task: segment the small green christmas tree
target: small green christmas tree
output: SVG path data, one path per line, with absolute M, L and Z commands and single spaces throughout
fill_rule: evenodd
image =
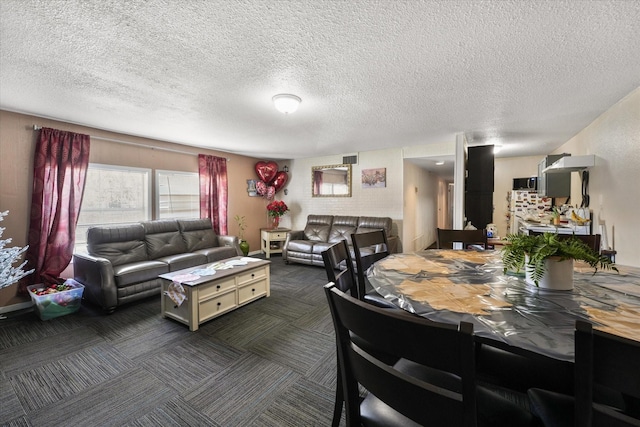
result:
M 27 250 L 28 246 L 22 248 L 18 247 L 4 248 L 9 243 L 11 243 L 12 239 L 1 239 L 3 233 L 5 229 L 4 227 L 0 227 L 0 289 L 4 288 L 17 282 L 23 277 L 34 272 L 34 269 L 27 271 L 22 270 L 26 264 L 26 261 L 22 262 L 18 267 L 13 267 L 13 264 L 19 260 L 23 253 Z M 3 221 L 4 217 L 8 215 L 8 211 L 0 212 L 0 221 Z

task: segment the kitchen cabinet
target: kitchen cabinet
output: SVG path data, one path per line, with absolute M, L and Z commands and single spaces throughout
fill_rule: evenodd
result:
M 546 156 L 538 165 L 538 193 L 540 196 L 553 197 L 570 197 L 571 193 L 571 172 L 555 173 L 542 173 L 543 170 L 561 158 L 570 155 L 565 153 L 563 154 Z
M 493 222 L 493 201 L 494 179 L 494 162 L 493 145 L 489 146 L 476 146 L 468 148 L 467 175 L 465 183 L 465 214 L 466 220 L 471 222 L 476 228 L 481 229 L 486 228 L 486 225 Z
M 481 229 L 486 228 L 486 225 L 493 222 L 493 192 L 465 192 L 465 214 L 467 221 L 470 221 L 476 228 Z
M 470 192 L 493 192 L 494 188 L 494 162 L 493 145 L 489 146 L 476 146 L 468 148 L 467 173 L 465 191 Z

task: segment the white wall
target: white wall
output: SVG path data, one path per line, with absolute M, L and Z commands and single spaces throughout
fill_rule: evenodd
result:
M 279 191 L 278 197 L 283 199 L 289 205 L 290 213 L 284 216 L 281 225 L 295 230 L 304 229 L 308 214 L 391 217 L 398 228 L 398 233 L 402 237 L 403 195 L 403 170 L 402 149 L 397 148 L 393 149 L 364 152 L 358 153 L 358 164 L 352 165 L 352 197 L 311 197 L 312 190 L 311 181 L 312 177 L 311 168 L 316 166 L 342 164 L 342 155 L 290 160 L 289 184 L 287 184 L 288 196 Z M 372 168 L 386 168 L 386 178 L 387 182 L 385 188 L 362 188 L 361 181 L 361 170 Z M 347 150 L 345 155 L 352 155 Z
M 404 253 L 424 249 L 436 240 L 436 230 L 438 219 L 437 213 L 438 203 L 439 179 L 431 173 L 408 161 L 404 161 L 404 225 L 402 239 Z
M 596 165 L 590 169 L 589 192 L 594 220 L 594 231 L 598 232 L 600 223 L 605 225 L 609 244 L 617 251 L 616 263 L 640 267 L 640 251 L 637 246 L 640 242 L 640 88 L 637 88 L 553 153 L 567 152 L 576 155 L 594 154 L 596 158 Z M 578 173 L 573 173 L 571 199 L 575 205 L 581 201 L 581 186 Z

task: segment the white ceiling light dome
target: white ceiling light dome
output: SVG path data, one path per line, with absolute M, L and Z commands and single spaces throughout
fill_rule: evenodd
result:
M 295 95 L 291 94 L 278 94 L 272 97 L 275 108 L 279 111 L 284 114 L 290 114 L 295 112 L 298 108 L 301 102 L 301 98 Z

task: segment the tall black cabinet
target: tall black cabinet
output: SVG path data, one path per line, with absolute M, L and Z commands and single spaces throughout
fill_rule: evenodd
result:
M 468 148 L 467 173 L 465 185 L 465 216 L 476 228 L 481 229 L 486 228 L 487 224 L 492 223 L 493 209 L 494 173 L 494 160 L 493 145 L 489 146 L 477 146 Z

